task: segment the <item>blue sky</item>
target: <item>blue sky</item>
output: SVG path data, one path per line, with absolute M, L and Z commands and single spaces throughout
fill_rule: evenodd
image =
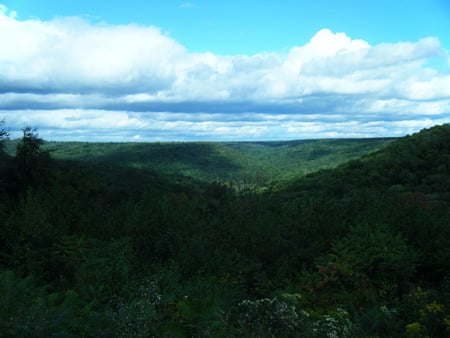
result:
M 111 1 L 0 0 L 0 118 L 5 118 L 13 134 L 26 125 L 37 127 L 45 139 L 108 141 L 260 140 L 338 137 L 402 136 L 432 125 L 450 122 L 450 0 L 308 1 L 194 1 Z
M 361 38 L 371 44 L 377 44 L 385 42 L 414 41 L 427 36 L 437 36 L 446 48 L 450 48 L 450 34 L 447 33 L 450 27 L 450 0 L 370 0 L 366 1 L 344 0 L 316 0 L 312 1 L 292 0 L 271 1 L 263 0 L 226 1 L 210 0 L 197 1 L 159 0 L 131 0 L 125 1 L 111 0 L 107 2 L 100 0 L 79 1 L 65 0 L 14 0 L 2 2 L 9 8 L 17 12 L 20 19 L 35 17 L 44 20 L 50 20 L 56 17 L 73 16 L 83 17 L 94 22 L 106 22 L 110 24 L 130 24 L 153 25 L 160 28 L 192 52 L 204 52 L 209 51 L 221 54 L 252 54 L 267 51 L 277 51 L 297 45 L 307 43 L 314 34 L 323 28 L 327 28 L 335 32 L 344 32 L 353 38 Z

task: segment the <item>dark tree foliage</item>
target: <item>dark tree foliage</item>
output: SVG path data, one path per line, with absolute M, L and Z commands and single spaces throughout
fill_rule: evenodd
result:
M 9 137 L 9 132 L 5 128 L 5 121 L 1 119 L 0 124 L 0 223 L 1 219 L 5 219 L 2 216 L 2 212 L 4 212 L 4 206 L 7 199 L 7 193 L 6 193 L 8 182 L 7 184 L 10 164 L 10 158 L 5 152 L 4 148 L 5 142 Z
M 37 129 L 33 128 L 26 126 L 28 127 L 23 128 L 23 136 L 20 143 L 18 144 L 16 152 L 16 159 L 25 165 L 30 165 L 48 156 L 48 153 L 42 150 L 42 146 L 44 142 L 39 136 Z
M 17 146 L 15 161 L 15 171 L 17 181 L 18 193 L 22 192 L 32 185 L 41 184 L 46 183 L 50 173 L 50 156 L 48 152 L 42 149 L 44 143 L 43 139 L 39 138 L 39 134 L 35 128 L 26 127 L 22 130 L 24 135 Z
M 215 181 L 206 186 L 190 185 L 152 171 L 102 163 L 89 163 L 51 160 L 35 129 L 25 128 L 14 159 L 14 186 L 21 186 L 19 195 L 5 189 L 0 212 L 0 336 L 133 337 L 448 337 L 450 325 L 450 259 L 449 168 L 449 125 L 435 127 L 397 141 L 381 151 L 348 163 L 333 170 L 320 172 L 295 182 L 285 189 L 240 189 Z
M 1 120 L 0 123 L 0 156 L 4 155 L 4 143 L 9 137 L 9 133 L 5 128 L 5 120 Z

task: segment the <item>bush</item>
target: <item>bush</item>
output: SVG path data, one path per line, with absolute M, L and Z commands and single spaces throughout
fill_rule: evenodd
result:
M 16 276 L 14 272 L 8 270 L 0 273 L 0 315 L 0 337 L 77 337 L 81 336 L 90 337 L 108 337 L 111 323 L 107 315 L 92 310 L 91 306 L 80 298 L 76 291 L 70 290 L 57 293 L 49 293 L 46 287 L 36 285 L 32 276 L 21 278 Z

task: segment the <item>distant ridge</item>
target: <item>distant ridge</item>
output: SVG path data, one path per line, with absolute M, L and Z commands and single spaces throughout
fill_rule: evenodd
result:
M 327 193 L 343 194 L 354 189 L 391 189 L 401 192 L 415 191 L 426 195 L 430 198 L 439 199 L 450 201 L 450 124 L 444 124 L 425 129 L 415 134 L 398 139 L 376 152 L 368 154 L 340 165 L 336 169 L 316 172 L 290 184 L 287 190 L 294 191 L 321 190 Z
M 371 139 L 330 139 L 308 140 L 265 142 L 185 142 L 163 143 L 101 143 L 67 142 L 46 142 L 45 147 L 55 159 L 71 160 L 95 163 L 105 163 L 145 170 L 149 169 L 161 173 L 206 183 L 214 181 L 229 182 L 255 186 L 263 186 L 298 178 L 315 171 L 322 169 L 332 168 L 347 161 L 378 150 L 382 148 L 394 140 L 393 138 L 375 138 Z

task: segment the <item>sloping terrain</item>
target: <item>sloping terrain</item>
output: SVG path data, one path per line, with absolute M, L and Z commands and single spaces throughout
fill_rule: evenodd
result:
M 306 191 L 323 191 L 329 194 L 335 193 L 344 195 L 358 189 L 384 190 L 389 189 L 396 192 L 419 192 L 431 198 L 437 198 L 450 201 L 450 123 L 422 130 L 421 132 L 399 139 L 375 153 L 369 154 L 343 164 L 332 170 L 315 172 L 300 180 L 291 182 L 288 190 L 297 192 Z
M 287 181 L 291 179 L 300 177 L 312 172 L 322 169 L 334 168 L 338 165 L 347 161 L 378 150 L 395 140 L 391 138 L 373 138 L 371 139 L 335 139 L 305 140 L 270 142 L 246 142 L 226 143 L 225 145 L 242 153 L 256 161 L 263 169 L 264 173 L 274 181 Z
M 165 174 L 183 176 L 197 181 L 206 182 L 216 181 L 258 185 L 265 185 L 275 182 L 288 180 L 321 169 L 334 167 L 339 164 L 377 150 L 390 143 L 393 139 L 349 139 L 345 140 L 311 140 L 280 142 L 206 142 L 164 143 L 88 143 L 66 142 L 48 142 L 45 146 L 55 159 L 75 160 L 99 163 L 106 163 L 142 169 L 150 169 Z
M 307 141 L 265 143 L 139 144 L 88 144 L 46 143 L 45 148 L 53 151 L 53 158 L 37 146 L 34 152 L 23 152 L 25 140 L 20 140 L 16 156 L 1 154 L 0 179 L 0 294 L 0 336 L 13 337 L 149 337 L 330 337 L 447 337 L 450 314 L 450 179 L 450 124 L 434 127 L 391 142 L 373 153 L 365 140 Z M 215 178 L 219 169 L 252 171 L 250 164 L 281 171 L 291 159 L 312 161 L 343 153 L 342 158 L 353 155 L 349 150 L 358 148 L 367 154 L 329 169 L 321 170 L 280 183 L 276 189 L 233 189 L 226 184 L 192 185 L 164 172 L 203 175 L 210 167 L 210 176 L 197 176 L 203 183 Z M 197 168 L 192 174 L 186 168 Z

